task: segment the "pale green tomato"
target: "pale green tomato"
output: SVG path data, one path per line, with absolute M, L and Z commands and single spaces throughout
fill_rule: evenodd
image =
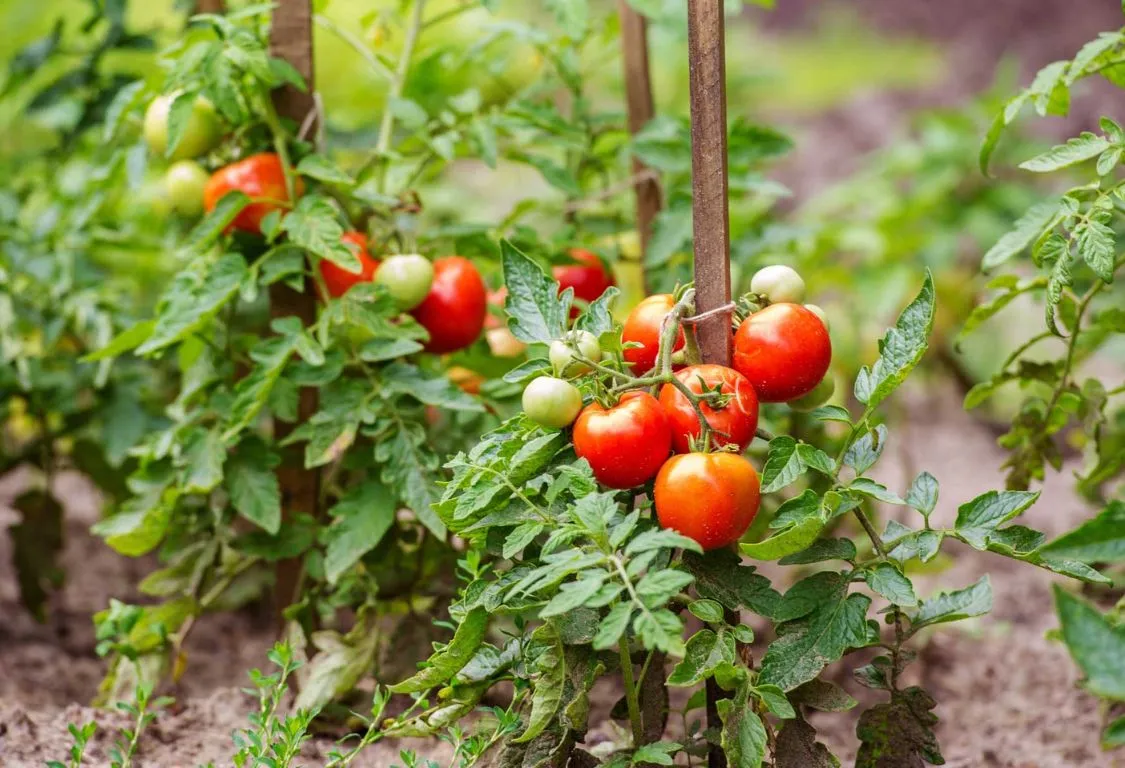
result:
M 812 411 L 828 402 L 835 392 L 835 381 L 830 371 L 814 389 L 804 396 L 788 402 L 789 407 L 795 411 L 806 412 Z
M 823 323 L 827 331 L 830 330 L 830 324 L 825 310 L 819 306 L 814 304 L 805 304 L 804 307 L 817 316 Z
M 405 310 L 413 309 L 422 303 L 429 293 L 434 276 L 433 264 L 423 256 L 416 254 L 391 255 L 381 262 L 374 275 L 374 282 L 385 286 L 400 309 Z
M 223 135 L 223 124 L 213 105 L 206 98 L 199 96 L 194 101 L 185 130 L 180 141 L 168 158 L 173 161 L 197 157 L 206 153 L 219 143 Z M 156 97 L 146 110 L 143 127 L 144 138 L 152 152 L 158 156 L 164 157 L 168 148 L 169 112 L 177 95 L 172 94 Z
M 784 265 L 771 265 L 761 269 L 752 276 L 750 287 L 752 293 L 763 295 L 772 303 L 801 303 L 805 295 L 805 284 L 800 275 L 791 267 Z
M 553 368 L 556 373 L 563 376 L 576 376 L 592 370 L 589 366 L 576 360 L 574 350 L 577 349 L 578 356 L 585 358 L 596 363 L 602 359 L 602 352 L 597 337 L 589 331 L 580 330 L 570 332 L 561 340 L 553 341 L 549 347 L 549 358 Z
M 181 160 L 172 164 L 165 173 L 164 184 L 174 210 L 181 215 L 187 217 L 199 216 L 203 210 L 203 193 L 210 176 L 204 168 L 192 160 Z
M 582 407 L 582 399 L 580 391 L 573 385 L 559 378 L 545 376 L 535 379 L 528 384 L 522 395 L 522 404 L 524 411 L 531 420 L 545 427 L 561 429 L 571 424 L 577 417 Z

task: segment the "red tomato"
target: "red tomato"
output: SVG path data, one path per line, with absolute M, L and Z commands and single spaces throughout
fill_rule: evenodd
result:
M 552 275 L 560 283 L 560 293 L 569 287 L 574 289 L 574 297 L 588 303 L 598 299 L 606 289 L 615 284 L 613 278 L 597 255 L 587 250 L 575 248 L 570 250 L 569 255 L 579 264 L 569 265 L 557 265 L 552 268 Z M 571 307 L 571 318 L 577 317 L 581 311 L 578 307 Z
M 319 267 L 328 291 L 332 296 L 337 298 L 344 295 L 352 286 L 358 283 L 371 281 L 380 262 L 371 256 L 368 250 L 368 241 L 365 235 L 357 231 L 350 231 L 344 233 L 341 239 L 359 258 L 361 265 L 361 270 L 358 274 L 350 272 L 323 258 L 320 262 Z
M 623 343 L 638 342 L 643 346 L 624 349 L 623 353 L 625 361 L 630 363 L 635 374 L 641 375 L 652 369 L 656 365 L 662 324 L 665 316 L 674 308 L 675 302 L 672 294 L 658 294 L 646 298 L 631 311 L 624 324 L 622 336 Z M 673 349 L 681 349 L 685 343 L 682 328 Z
M 654 493 L 655 512 L 661 527 L 672 529 L 696 541 L 707 551 L 736 543 L 749 527 L 758 511 L 760 503 L 760 485 L 758 475 L 746 457 L 726 452 L 714 453 L 691 453 L 674 456 L 665 463 L 657 476 Z
M 717 390 L 730 398 L 722 408 L 715 409 L 705 402 L 701 402 L 700 406 L 712 430 L 712 447 L 735 445 L 743 452 L 753 439 L 757 425 L 759 408 L 756 394 L 749 380 L 734 370 L 721 365 L 703 364 L 688 367 L 678 372 L 675 376 L 696 394 Z M 691 402 L 673 384 L 665 384 L 660 391 L 660 403 L 668 417 L 672 432 L 674 450 L 678 453 L 690 452 L 690 439 L 700 435 L 700 423 Z
M 431 335 L 425 347 L 426 351 L 441 354 L 455 351 L 471 345 L 481 334 L 487 313 L 487 296 L 485 284 L 475 266 L 467 259 L 456 255 L 435 260 L 433 281 L 429 293 L 422 303 L 410 313 Z
M 589 462 L 598 481 L 611 488 L 626 489 L 641 485 L 653 478 L 667 459 L 671 446 L 671 430 L 663 410 L 654 396 L 642 391 L 632 391 L 622 396 L 618 404 L 607 409 L 596 402 L 584 407 L 574 426 L 573 438 L 576 454 Z
M 747 318 L 738 329 L 734 338 L 733 368 L 748 378 L 762 402 L 786 402 L 807 394 L 824 378 L 831 360 L 831 341 L 823 322 L 811 311 L 800 305 L 788 303 L 772 304 Z
M 260 153 L 223 167 L 212 175 L 204 191 L 204 207 L 209 212 L 213 210 L 221 199 L 230 191 L 238 190 L 249 196 L 253 202 L 245 207 L 232 222 L 231 228 L 257 234 L 261 234 L 261 223 L 265 216 L 275 210 L 287 210 L 290 206 L 282 163 L 278 155 L 271 153 Z M 303 182 L 298 177 L 295 182 L 295 193 L 298 198 L 304 191 Z
M 506 327 L 505 323 L 501 318 L 503 314 L 503 309 L 508 292 L 506 286 L 502 286 L 496 290 L 487 292 L 487 304 L 491 307 L 495 307 L 500 310 L 501 316 L 488 312 L 485 322 L 485 328 L 490 329 Z

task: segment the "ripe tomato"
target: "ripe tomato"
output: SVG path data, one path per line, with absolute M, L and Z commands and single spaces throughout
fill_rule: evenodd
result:
M 667 459 L 671 446 L 671 430 L 664 412 L 655 398 L 645 391 L 627 392 L 616 405 L 607 409 L 597 402 L 587 405 L 579 415 L 575 424 L 573 436 L 576 455 L 588 461 L 597 480 L 610 488 L 625 489 L 641 485 L 653 478 Z
M 207 152 L 218 144 L 224 134 L 222 121 L 211 102 L 202 96 L 197 96 L 194 100 L 188 119 L 186 128 L 178 144 L 169 157 L 170 160 L 180 160 L 196 157 Z M 157 96 L 150 104 L 145 113 L 143 125 L 143 132 L 146 142 L 153 153 L 162 157 L 166 154 L 168 142 L 168 122 L 170 109 L 177 94 Z
M 164 177 L 165 188 L 174 210 L 181 215 L 187 217 L 197 217 L 203 210 L 203 195 L 210 176 L 203 167 L 191 160 L 180 160 L 169 166 Z
M 487 313 L 487 297 L 485 284 L 475 266 L 467 259 L 456 255 L 435 260 L 433 264 L 434 275 L 428 295 L 412 313 L 415 318 L 431 335 L 425 347 L 428 352 L 442 354 L 458 350 L 471 345 L 481 334 Z
M 751 292 L 757 294 L 764 295 L 770 303 L 800 303 L 805 295 L 805 284 L 801 276 L 793 269 L 786 265 L 771 265 L 761 269 L 752 276 L 750 287 Z
M 358 283 L 371 281 L 380 262 L 369 254 L 367 237 L 363 233 L 356 231 L 348 231 L 340 238 L 359 258 L 361 268 L 359 273 L 350 272 L 330 261 L 323 259 L 318 263 L 326 287 L 331 296 L 338 298 L 342 296 L 354 285 Z
M 409 310 L 418 306 L 427 297 L 434 275 L 433 265 L 424 257 L 418 254 L 400 254 L 390 256 L 379 265 L 374 278 L 375 282 L 385 285 L 400 309 Z
M 578 264 L 559 265 L 552 267 L 552 275 L 560 283 L 560 293 L 569 287 L 574 289 L 574 297 L 588 303 L 598 299 L 606 289 L 615 284 L 613 278 L 597 255 L 587 250 L 575 248 L 570 250 L 569 254 Z M 581 311 L 579 307 L 571 307 L 571 318 L 577 317 Z
M 672 294 L 657 294 L 647 298 L 635 307 L 625 321 L 622 336 L 623 343 L 638 342 L 641 346 L 633 348 L 626 348 L 623 352 L 624 359 L 631 365 L 635 374 L 641 375 L 652 369 L 656 365 L 662 324 L 665 316 L 674 308 L 675 302 Z M 682 328 L 673 349 L 681 349 L 685 343 Z
M 261 234 L 261 223 L 267 214 L 275 210 L 287 210 L 290 206 L 281 159 L 275 153 L 259 153 L 221 168 L 213 174 L 204 191 L 204 207 L 209 213 L 228 192 L 238 190 L 249 196 L 253 202 L 245 207 L 232 222 L 232 228 L 256 234 Z M 297 198 L 303 193 L 303 182 L 297 177 L 295 191 Z
M 579 414 L 582 407 L 582 397 L 580 391 L 573 385 L 559 378 L 544 376 L 532 380 L 525 389 L 522 396 L 522 407 L 529 418 L 542 426 L 559 429 L 569 426 Z
M 696 394 L 717 390 L 730 398 L 724 406 L 717 409 L 702 401 L 700 406 L 712 430 L 712 447 L 736 445 L 740 452 L 746 449 L 755 435 L 759 413 L 758 399 L 749 380 L 735 370 L 721 365 L 703 364 L 688 367 L 678 372 L 675 376 Z M 678 453 L 690 452 L 690 439 L 699 437 L 700 425 L 696 413 L 689 400 L 673 384 L 665 384 L 660 391 L 660 403 L 668 417 L 672 432 L 674 450 Z
M 707 551 L 736 543 L 749 527 L 758 511 L 760 503 L 760 485 L 757 473 L 746 457 L 726 452 L 715 453 L 690 453 L 675 456 L 666 462 L 657 476 L 654 493 L 654 502 L 657 519 L 662 527 L 672 529 L 696 541 Z
M 824 324 L 813 312 L 798 304 L 782 303 L 771 305 L 749 316 L 738 329 L 734 338 L 733 368 L 748 378 L 762 402 L 787 402 L 811 392 L 824 377 L 831 359 L 831 342 Z

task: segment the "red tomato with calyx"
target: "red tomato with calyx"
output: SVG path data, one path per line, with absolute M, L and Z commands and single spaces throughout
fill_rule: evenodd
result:
M 711 447 L 737 446 L 740 452 L 745 450 L 753 439 L 757 426 L 759 411 L 758 398 L 750 382 L 735 370 L 721 365 L 705 364 L 690 366 L 678 372 L 675 376 L 697 395 L 718 390 L 725 401 L 720 407 L 713 407 L 705 401 L 699 403 L 711 430 Z M 659 401 L 667 416 L 672 430 L 673 448 L 678 453 L 689 453 L 691 439 L 699 437 L 701 431 L 698 417 L 688 398 L 672 384 L 665 384 L 660 391 Z
M 237 189 L 250 197 L 252 202 L 240 211 L 232 223 L 232 228 L 256 234 L 261 234 L 261 223 L 267 214 L 275 210 L 288 210 L 292 205 L 287 190 L 283 166 L 278 155 L 273 153 L 260 153 L 223 167 L 212 175 L 204 191 L 204 207 L 210 213 L 227 193 Z M 295 181 L 295 195 L 300 198 L 305 188 L 299 176 Z
M 588 303 L 600 297 L 605 290 L 615 284 L 613 278 L 597 255 L 587 250 L 574 248 L 568 253 L 578 264 L 559 265 L 552 267 L 552 275 L 560 283 L 560 293 L 569 287 L 574 289 L 574 297 Z M 571 318 L 577 317 L 581 311 L 579 307 L 571 307 Z
M 574 425 L 573 438 L 576 454 L 589 463 L 597 480 L 610 488 L 625 489 L 642 485 L 654 477 L 667 459 L 671 448 L 671 430 L 664 412 L 655 398 L 646 392 L 636 391 L 624 394 L 616 405 L 606 408 L 596 402 L 583 409 Z
M 645 299 L 633 309 L 625 321 L 622 334 L 622 343 L 637 342 L 642 346 L 623 349 L 624 360 L 630 363 L 635 374 L 641 375 L 649 371 L 656 365 L 663 319 L 675 306 L 674 297 L 670 294 L 656 294 Z M 681 328 L 673 349 L 681 349 L 686 342 Z
M 425 346 L 426 351 L 437 354 L 449 353 L 471 345 L 481 335 L 487 313 L 487 290 L 479 273 L 471 261 L 458 255 L 434 260 L 434 275 L 430 290 L 423 302 L 410 313 L 430 333 L 430 339 Z
M 359 273 L 350 272 L 332 262 L 325 259 L 321 260 L 319 266 L 326 287 L 331 296 L 338 298 L 342 296 L 354 285 L 361 282 L 370 282 L 380 262 L 372 257 L 368 250 L 368 241 L 365 235 L 357 231 L 348 231 L 341 237 L 341 241 L 351 249 L 359 258 L 361 269 Z
M 713 453 L 691 453 L 674 456 L 665 463 L 657 476 L 654 493 L 654 502 L 657 519 L 662 527 L 674 530 L 698 542 L 704 550 L 717 549 L 737 542 L 750 526 L 760 507 L 760 482 L 756 472 L 746 457 L 726 452 Z
M 734 336 L 733 367 L 751 382 L 762 402 L 786 402 L 810 393 L 824 377 L 831 361 L 831 342 L 824 324 L 816 314 L 800 305 L 788 303 L 772 304 L 745 319 Z

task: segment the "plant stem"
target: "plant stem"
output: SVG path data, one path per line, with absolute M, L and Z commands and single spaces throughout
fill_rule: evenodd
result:
M 415 0 L 411 22 L 407 30 L 404 46 L 391 81 L 391 85 L 385 105 L 375 152 L 380 166 L 378 188 L 381 192 L 385 191 L 387 163 L 385 156 L 389 150 L 393 131 L 394 117 L 391 102 L 401 97 L 414 50 L 421 29 L 425 0 Z
M 635 682 L 633 676 L 633 667 L 626 639 L 622 638 L 619 647 L 623 681 L 628 709 L 632 730 L 634 748 L 641 746 L 643 739 L 643 731 Z
M 331 20 L 321 14 L 314 14 L 313 19 L 316 24 L 334 34 L 356 51 L 367 64 L 381 76 L 393 82 L 395 73 L 379 60 L 360 39 L 349 31 L 340 27 Z
M 662 374 L 670 374 L 672 367 L 671 358 L 677 336 L 680 331 L 681 320 L 687 310 L 694 306 L 695 290 L 689 288 L 665 317 L 662 324 L 660 343 L 658 354 L 658 371 Z

